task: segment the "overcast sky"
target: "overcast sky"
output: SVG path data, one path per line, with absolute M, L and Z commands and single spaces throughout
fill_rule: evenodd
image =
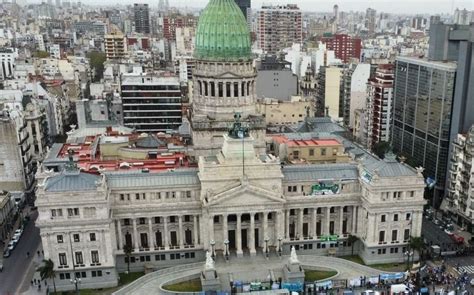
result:
M 279 4 L 294 3 L 299 5 L 304 11 L 325 12 L 332 11 L 333 4 L 338 4 L 341 11 L 365 11 L 366 8 L 371 7 L 378 11 L 398 13 L 407 13 L 411 14 L 420 13 L 434 14 L 451 13 L 457 7 L 461 9 L 465 8 L 469 10 L 474 10 L 474 0 L 334 0 L 330 1 L 326 0 L 251 0 L 253 9 L 261 7 L 262 3 L 269 4 Z M 169 0 L 170 6 L 183 7 L 203 7 L 207 4 L 209 0 Z M 157 6 L 159 0 L 135 0 L 140 3 L 147 3 L 153 6 Z M 133 2 L 134 0 L 119 0 L 118 3 Z M 81 0 L 85 3 L 94 3 L 94 0 Z M 114 0 L 104 0 L 105 3 Z

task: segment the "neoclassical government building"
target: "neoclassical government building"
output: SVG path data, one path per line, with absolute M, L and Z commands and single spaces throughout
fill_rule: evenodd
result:
M 73 289 L 70 279 L 81 278 L 81 288 L 103 288 L 117 285 L 118 272 L 126 271 L 128 262 L 132 271 L 161 268 L 205 260 L 205 252 L 210 251 L 219 258 L 230 252 L 230 260 L 249 255 L 261 255 L 267 251 L 272 255 L 288 254 L 292 245 L 300 254 L 329 255 L 349 255 L 352 249 L 368 263 L 405 261 L 409 237 L 421 235 L 424 181 L 421 169 L 415 170 L 388 154 L 383 161 L 364 150 L 344 163 L 282 164 L 282 159 L 265 152 L 265 131 L 254 111 L 254 69 L 249 67 L 250 41 L 243 16 L 233 0 L 211 0 L 201 17 L 197 33 L 197 73 L 194 83 L 194 109 L 191 116 L 193 139 L 197 147 L 198 168 L 179 168 L 161 172 L 122 169 L 94 174 L 86 173 L 77 168 L 73 155 L 62 171 L 56 172 L 40 167 L 37 176 L 37 201 L 39 216 L 37 220 L 45 256 L 54 262 L 58 290 Z M 359 239 L 353 247 L 348 240 L 351 234 Z M 242 121 L 234 118 L 235 111 L 242 110 Z M 132 251 L 129 260 L 125 252 L 129 247 Z M 218 30 L 209 29 L 218 25 L 222 27 Z M 227 131 L 234 123 L 234 129 Z

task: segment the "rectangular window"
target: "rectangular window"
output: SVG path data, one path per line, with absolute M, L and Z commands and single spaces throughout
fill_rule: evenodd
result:
M 160 254 L 162 255 L 155 255 L 155 260 L 158 261 L 162 261 L 166 260 L 166 258 L 165 254 Z
M 80 238 L 79 234 L 73 234 L 73 241 L 76 242 L 80 242 Z
M 94 233 L 90 233 L 90 241 L 96 241 L 96 234 Z
M 54 217 L 56 216 L 56 209 L 51 209 L 51 216 Z
M 82 265 L 83 263 L 83 257 L 82 252 L 75 252 L 75 257 L 76 265 Z
M 392 230 L 392 242 L 398 241 L 397 240 L 397 230 Z
M 321 156 L 325 156 L 326 154 L 326 148 L 321 148 Z
M 74 208 L 74 216 L 79 216 L 79 208 Z
M 57 235 L 57 242 L 59 243 L 63 243 L 63 235 Z
M 309 156 L 314 156 L 314 149 L 309 149 Z
M 186 196 L 187 198 L 191 198 L 191 191 L 186 191 Z
M 379 234 L 379 243 L 380 243 L 384 242 L 385 238 L 385 231 L 380 231 Z
M 161 222 L 160 217 L 155 217 L 155 223 L 158 224 Z
M 381 222 L 386 222 L 386 215 L 381 215 Z
M 404 241 L 409 241 L 410 237 L 410 231 L 409 229 L 405 229 L 404 232 Z
M 63 266 L 67 265 L 67 262 L 66 253 L 60 253 L 58 254 L 59 258 L 59 265 Z
M 393 221 L 398 221 L 398 214 L 394 214 L 393 219 Z
M 139 218 L 139 223 L 140 225 L 144 225 L 146 221 L 145 218 Z
M 175 217 L 176 216 L 170 216 L 169 219 L 170 223 L 175 223 L 176 222 Z
M 91 251 L 91 262 L 96 264 L 99 263 L 99 255 L 98 251 Z
M 123 201 L 125 200 L 125 195 L 124 194 L 120 194 L 120 200 Z
M 299 151 L 293 151 L 293 158 L 295 159 L 299 159 Z
M 411 220 L 411 214 L 409 213 L 406 214 L 406 218 L 407 222 L 409 220 Z

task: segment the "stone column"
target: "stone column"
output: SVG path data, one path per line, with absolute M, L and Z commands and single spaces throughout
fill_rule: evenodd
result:
M 311 234 L 310 234 L 313 239 L 315 239 L 317 235 L 317 225 L 316 227 L 317 219 L 317 208 L 313 208 L 312 210 L 311 223 L 311 227 L 310 225 L 311 230 Z
M 212 215 L 210 215 L 209 222 L 209 242 L 213 240 L 214 240 L 214 216 Z
M 304 214 L 304 209 L 302 208 L 300 208 L 298 212 L 298 228 L 297 230 L 299 239 L 302 240 L 304 239 L 303 232 L 303 223 L 304 217 L 303 212 Z
M 268 230 L 268 212 L 263 212 L 263 240 L 265 241 L 266 238 L 270 238 L 270 236 Z
M 285 236 L 285 216 L 283 211 L 280 211 L 276 214 L 278 214 L 278 227 L 276 239 L 275 243 L 277 244 L 278 242 L 278 238 L 282 238 L 282 240 Z
M 182 250 L 184 247 L 184 243 L 183 230 L 182 215 L 179 215 L 178 218 L 178 227 L 179 232 L 178 234 L 179 242 L 179 246 Z
M 352 209 L 352 215 L 351 230 L 351 234 L 356 234 L 356 206 L 353 206 Z
M 123 242 L 122 235 L 121 220 L 119 219 L 117 220 L 116 221 L 117 225 L 118 239 L 118 248 L 119 250 L 123 249 Z
M 250 213 L 250 226 L 249 243 L 250 255 L 256 255 L 255 242 L 255 213 Z
M 284 238 L 288 238 L 289 240 L 290 236 L 290 209 L 287 209 L 285 213 L 286 216 L 285 221 L 285 234 Z
M 169 237 L 168 228 L 168 216 L 164 216 L 163 218 L 164 222 L 164 231 L 163 229 L 164 242 L 165 250 L 169 250 L 169 246 L 168 235 Z
M 330 207 L 326 207 L 325 210 L 326 208 L 325 218 L 324 229 L 323 233 L 326 235 L 329 235 L 330 231 Z
M 227 82 L 223 82 L 223 100 L 224 102 L 228 100 L 226 100 L 227 96 Z
M 230 85 L 231 85 L 231 93 L 230 97 L 234 97 L 235 89 L 235 85 L 233 80 Z
M 228 216 L 227 214 L 223 214 L 222 216 L 223 220 L 223 224 L 222 228 L 223 232 L 223 238 L 222 243 L 224 251 L 225 251 L 225 245 L 224 241 L 227 240 L 228 240 Z
M 198 227 L 197 215 L 193 215 L 193 242 L 194 246 L 200 245 L 199 244 Z
M 339 209 L 340 212 L 339 217 L 339 235 L 342 236 L 343 234 L 343 226 L 344 208 L 342 205 Z
M 214 92 L 215 96 L 213 97 L 217 98 L 219 97 L 218 84 L 218 82 L 214 80 L 214 84 L 215 94 Z
M 154 249 L 155 246 L 154 237 L 152 223 L 152 217 L 150 217 L 148 218 L 149 234 L 149 247 L 150 249 Z
M 243 256 L 242 246 L 241 231 L 241 214 L 237 214 L 237 221 L 236 238 L 236 242 L 237 256 L 239 256 L 239 257 Z
M 132 220 L 133 230 L 134 242 L 134 246 L 136 252 L 140 251 L 139 250 L 138 235 L 136 220 L 134 217 Z

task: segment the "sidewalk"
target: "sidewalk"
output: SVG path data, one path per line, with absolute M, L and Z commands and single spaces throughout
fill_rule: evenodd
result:
M 47 294 L 47 290 L 48 286 L 46 286 L 44 281 L 41 281 L 40 274 L 37 269 L 41 264 L 44 258 L 41 254 L 39 257 L 36 251 L 34 254 L 35 255 L 33 263 L 31 268 L 27 271 L 23 286 L 21 286 L 19 290 L 20 294 L 33 295 L 43 294 Z M 42 247 L 41 243 L 37 251 L 42 251 Z M 31 284 L 35 279 L 37 284 Z M 38 288 L 39 282 L 41 285 L 41 289 Z

